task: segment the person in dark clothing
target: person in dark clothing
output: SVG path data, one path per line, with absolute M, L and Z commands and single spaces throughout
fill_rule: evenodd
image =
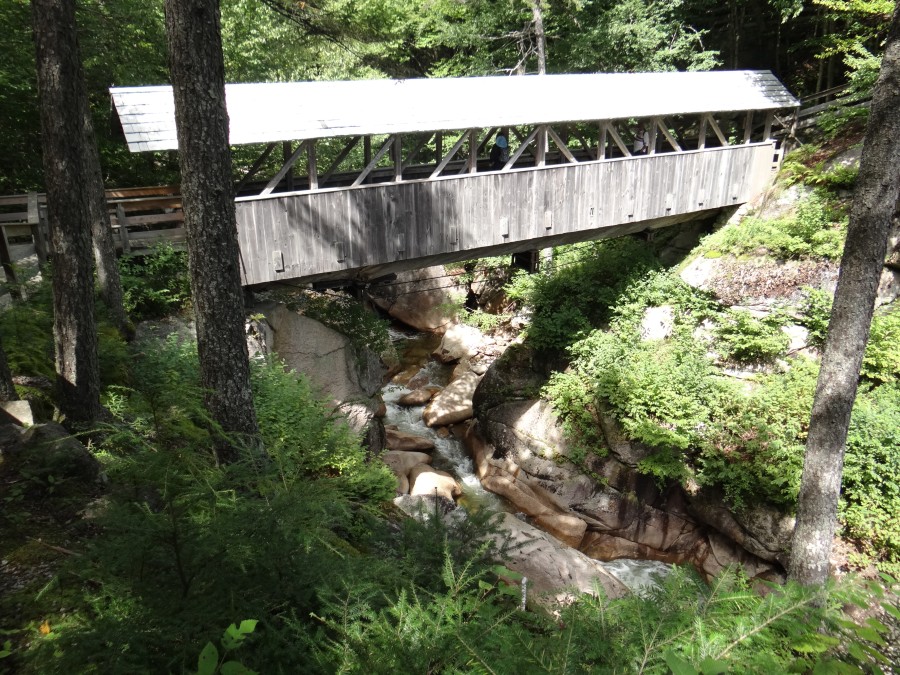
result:
M 501 170 L 508 160 L 508 142 L 506 136 L 499 134 L 495 137 L 495 142 L 490 153 L 490 170 Z

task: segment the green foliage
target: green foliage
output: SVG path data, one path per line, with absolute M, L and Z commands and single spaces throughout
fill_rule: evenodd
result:
M 875 315 L 871 324 L 870 335 L 863 362 L 861 371 L 863 375 L 875 381 L 884 382 L 896 381 L 900 376 L 900 307 L 894 307 Z
M 803 289 L 804 295 L 800 308 L 801 315 L 798 323 L 808 329 L 808 344 L 821 348 L 824 344 L 830 319 L 833 298 L 832 294 L 824 290 L 807 287 Z
M 370 350 L 377 354 L 382 354 L 390 349 L 390 339 L 387 329 L 389 323 L 373 312 L 366 309 L 363 304 L 348 296 L 336 293 L 321 293 L 310 291 L 303 291 L 294 293 L 280 295 L 279 299 L 294 311 L 298 311 L 346 336 L 360 353 L 364 350 Z
M 52 380 L 55 376 L 52 307 L 52 289 L 49 280 L 43 280 L 39 284 L 21 288 L 27 293 L 25 302 L 15 302 L 0 313 L 0 334 L 11 372 L 20 375 L 40 375 Z
M 533 308 L 532 320 L 527 330 L 527 341 L 538 349 L 563 349 L 611 319 L 611 309 L 619 295 L 629 282 L 640 277 L 642 273 L 657 266 L 654 256 L 646 244 L 633 238 L 621 238 L 613 240 L 581 244 L 555 249 L 553 273 L 520 277 L 506 290 L 512 299 L 520 299 Z
M 791 359 L 787 372 L 763 376 L 751 393 L 742 393 L 736 386 L 724 391 L 704 431 L 700 454 L 697 460 L 698 480 L 703 484 L 714 484 L 722 487 L 731 504 L 738 508 L 762 500 L 790 509 L 795 502 L 799 487 L 807 428 L 818 372 L 818 365 L 810 359 Z
M 715 251 L 741 255 L 757 252 L 763 250 L 780 259 L 814 258 L 839 259 L 843 249 L 847 223 L 846 216 L 838 214 L 825 195 L 817 192 L 798 207 L 796 216 L 770 220 L 754 218 L 745 218 L 739 224 L 726 227 L 703 240 L 702 251 Z
M 841 514 L 848 536 L 858 540 L 867 555 L 881 561 L 880 566 L 894 574 L 900 573 L 900 384 L 896 379 L 889 384 L 860 392 L 854 407 L 847 442 L 842 488 Z
M 439 672 L 448 673 L 477 672 L 609 673 L 640 672 L 644 673 L 811 672 L 857 672 L 885 659 L 877 648 L 884 647 L 887 627 L 877 621 L 855 622 L 843 610 L 844 603 L 864 603 L 880 597 L 885 606 L 896 612 L 880 585 L 851 582 L 822 589 L 793 585 L 769 587 L 764 596 L 752 590 L 747 579 L 734 570 L 726 570 L 708 585 L 687 569 L 676 569 L 645 597 L 632 595 L 616 600 L 584 595 L 560 610 L 558 617 L 516 611 L 511 601 L 519 589 L 507 589 L 490 576 L 473 574 L 470 568 L 446 565 L 443 574 L 444 588 L 434 594 L 404 594 L 394 604 L 379 610 L 368 599 L 348 594 L 331 604 L 322 620 L 331 635 L 317 655 L 319 667 L 345 673 Z
M 724 360 L 747 364 L 769 362 L 785 353 L 789 343 L 789 336 L 782 330 L 779 318 L 771 314 L 761 319 L 754 318 L 749 311 L 730 309 L 720 318 L 715 330 L 716 349 Z
M 194 660 L 223 617 L 258 616 L 265 628 L 254 642 L 243 647 L 246 663 L 285 664 L 298 657 L 285 643 L 286 620 L 296 615 L 304 617 L 317 606 L 317 592 L 347 575 L 367 575 L 356 546 L 366 542 L 376 506 L 394 494 L 395 478 L 383 464 L 368 461 L 356 435 L 343 422 L 330 418 L 301 378 L 284 372 L 280 363 L 254 363 L 253 386 L 267 459 L 257 463 L 252 455 L 228 465 L 216 464 L 211 425 L 203 405 L 195 345 L 172 337 L 165 342 L 136 345 L 131 388 L 115 387 L 105 401 L 118 420 L 103 431 L 102 460 L 113 491 L 98 524 L 103 534 L 63 577 L 65 587 L 80 589 L 79 609 L 56 621 L 56 629 L 23 655 L 32 673 L 65 668 L 82 672 L 123 672 L 173 671 Z
M 221 655 L 213 642 L 207 642 L 198 658 L 198 667 L 194 675 L 214 675 L 218 672 L 222 675 L 258 675 L 255 671 L 249 669 L 239 662 L 233 660 L 225 661 L 225 657 L 229 652 L 239 648 L 249 635 L 253 633 L 258 623 L 255 619 L 242 620 L 240 625 L 232 624 L 225 630 L 220 640 L 222 651 Z
M 151 253 L 121 257 L 119 263 L 126 311 L 136 320 L 159 318 L 179 311 L 187 307 L 191 299 L 190 282 L 187 266 L 187 253 L 183 250 L 176 249 L 168 242 L 156 247 Z
M 509 320 L 512 315 L 504 314 L 492 314 L 479 309 L 462 312 L 461 317 L 463 323 L 477 328 L 483 332 L 488 332 L 494 330 Z

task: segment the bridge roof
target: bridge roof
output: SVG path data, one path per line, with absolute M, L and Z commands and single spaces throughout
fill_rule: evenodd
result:
M 770 71 L 712 71 L 617 74 L 579 74 L 426 79 L 227 84 L 226 90 L 231 145 L 320 138 L 617 119 L 748 110 L 771 110 L 799 106 L 798 102 Z M 110 88 L 130 151 L 177 150 L 172 86 Z

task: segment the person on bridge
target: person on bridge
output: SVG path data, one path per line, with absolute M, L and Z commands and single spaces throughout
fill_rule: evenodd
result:
M 648 155 L 650 139 L 649 133 L 642 123 L 638 123 L 635 129 L 635 134 L 633 146 L 633 154 L 638 155 Z
M 502 134 L 497 134 L 495 141 L 490 153 L 490 170 L 501 170 L 508 160 L 508 139 Z

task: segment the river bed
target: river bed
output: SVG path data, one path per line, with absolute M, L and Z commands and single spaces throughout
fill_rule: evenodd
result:
M 422 417 L 424 406 L 407 407 L 397 404 L 400 398 L 411 391 L 405 386 L 414 376 L 419 386 L 446 386 L 454 369 L 431 358 L 431 353 L 440 345 L 440 336 L 391 328 L 391 339 L 400 358 L 401 370 L 381 391 L 386 407 L 385 425 L 394 425 L 401 431 L 428 438 L 434 442 L 433 467 L 450 473 L 456 477 L 463 491 L 459 504 L 468 510 L 482 510 L 515 512 L 514 508 L 502 498 L 484 489 L 475 472 L 474 465 L 462 442 L 451 435 L 442 435 L 426 425 Z M 657 580 L 669 573 L 671 565 L 655 561 L 621 559 L 601 563 L 608 572 L 619 579 L 631 590 L 638 593 L 654 586 Z

